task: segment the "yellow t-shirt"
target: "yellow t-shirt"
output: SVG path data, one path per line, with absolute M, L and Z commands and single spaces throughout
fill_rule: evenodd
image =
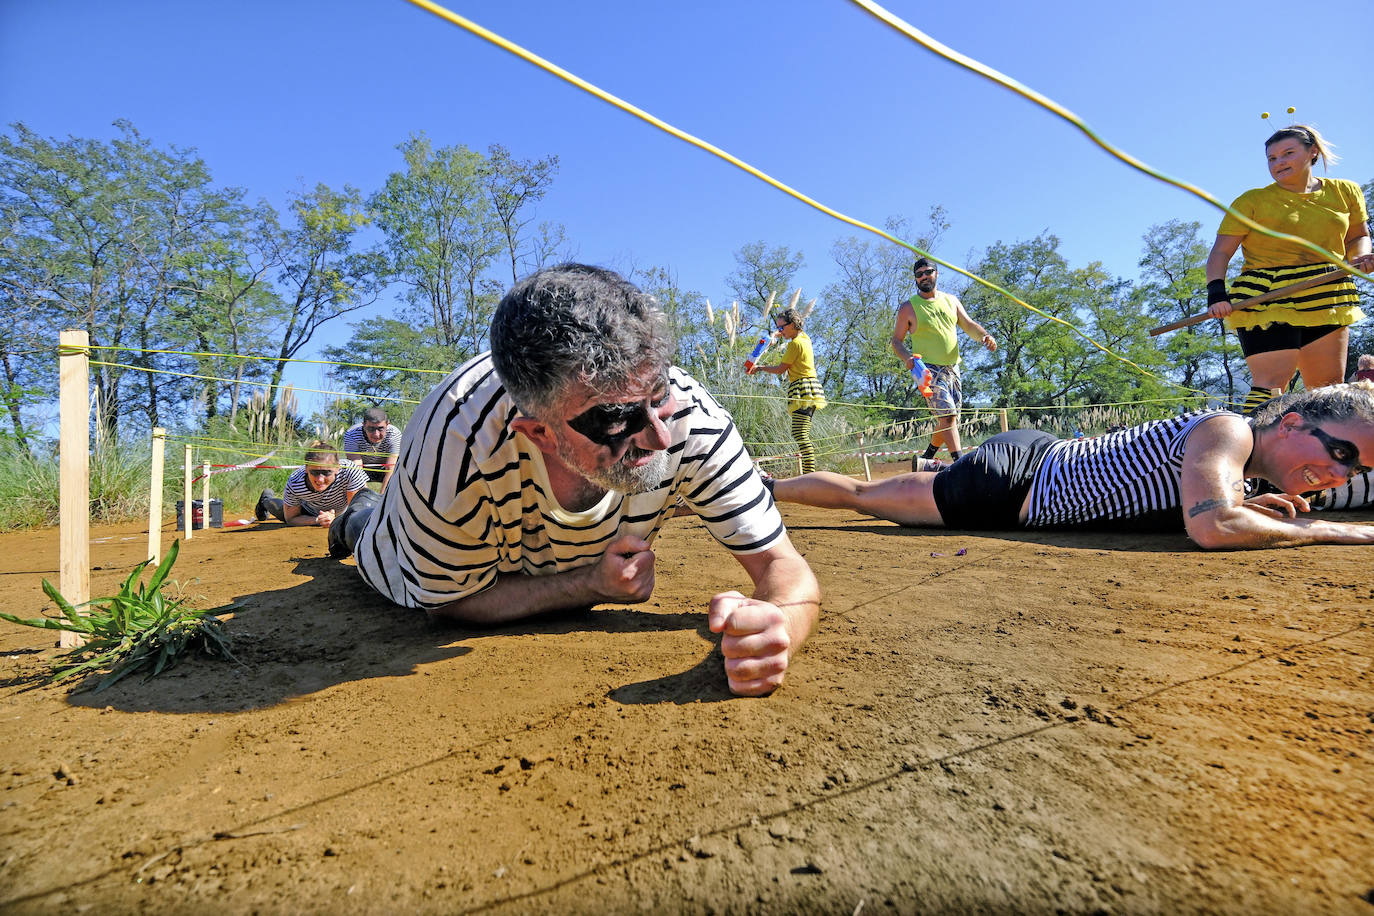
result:
M 936 365 L 957 365 L 959 361 L 959 350 L 957 336 L 957 324 L 959 300 L 953 295 L 937 291 L 932 299 L 926 299 L 917 294 L 909 300 L 915 313 L 916 326 L 909 335 L 909 347 L 914 354 L 920 354 L 924 362 Z
M 1322 178 L 1318 190 L 1308 193 L 1295 193 L 1274 184 L 1244 192 L 1231 206 L 1266 228 L 1303 238 L 1328 251 L 1341 260 L 1345 259 L 1345 238 L 1353 221 L 1364 222 L 1368 219 L 1366 204 L 1362 190 L 1355 182 L 1343 179 Z M 1228 213 L 1223 218 L 1217 234 L 1243 237 L 1244 270 L 1322 263 L 1322 259 L 1306 249 L 1255 232 Z
M 805 332 L 800 332 L 788 344 L 781 358 L 781 362 L 789 366 L 787 375 L 789 381 L 816 376 L 816 371 L 813 348 L 812 344 Z

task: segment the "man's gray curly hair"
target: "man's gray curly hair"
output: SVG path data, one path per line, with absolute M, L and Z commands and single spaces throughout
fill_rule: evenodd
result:
M 611 270 L 577 263 L 565 263 L 533 273 L 508 291 L 496 308 L 490 331 L 493 364 L 505 387 L 523 413 L 536 417 L 547 416 L 576 383 L 599 395 L 615 395 L 637 381 L 647 367 L 666 367 L 676 345 L 668 319 L 654 299 Z
M 1316 424 L 1326 421 L 1341 422 L 1356 418 L 1374 426 L 1374 382 L 1358 381 L 1351 383 L 1344 383 L 1290 393 L 1272 399 L 1254 413 L 1253 426 L 1256 431 L 1276 426 L 1285 414 L 1297 411 L 1306 421 Z

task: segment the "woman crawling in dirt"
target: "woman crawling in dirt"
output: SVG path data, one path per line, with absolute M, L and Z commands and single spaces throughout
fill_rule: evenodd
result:
M 777 501 L 856 510 L 907 526 L 989 530 L 1065 527 L 1107 527 L 1143 531 L 1183 527 L 1194 542 L 1206 549 L 1281 547 L 1321 543 L 1374 544 L 1374 526 L 1331 521 L 1303 515 L 1312 507 L 1305 494 L 1345 487 L 1355 476 L 1368 474 L 1374 457 L 1374 383 L 1362 381 L 1289 394 L 1271 401 L 1250 418 L 1222 410 L 1205 410 L 1147 423 L 1092 439 L 1062 440 L 1035 430 L 1013 430 L 990 437 L 978 449 L 941 471 L 908 473 L 871 484 L 825 471 L 771 482 Z M 1280 491 L 1246 498 L 1246 478 L 1263 478 Z

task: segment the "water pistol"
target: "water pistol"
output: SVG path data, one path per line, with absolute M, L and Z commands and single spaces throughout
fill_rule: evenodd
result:
M 923 361 L 920 354 L 913 354 L 913 365 L 910 371 L 917 388 L 921 395 L 928 398 L 932 396 L 933 392 L 931 385 L 933 374 Z
M 750 354 L 746 359 L 744 364 L 746 373 L 752 372 L 754 368 L 764 352 L 773 341 L 778 337 L 778 333 L 775 331 L 770 334 L 766 333 L 760 337 Z

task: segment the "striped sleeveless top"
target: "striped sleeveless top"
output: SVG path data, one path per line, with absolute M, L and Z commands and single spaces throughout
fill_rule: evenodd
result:
M 1205 410 L 1150 422 L 1094 438 L 1060 441 L 1049 449 L 1033 480 L 1026 527 L 1047 527 L 1078 525 L 1104 525 L 1132 529 L 1183 529 L 1181 479 L 1186 437 L 1201 423 L 1219 416 L 1236 416 L 1225 410 Z

